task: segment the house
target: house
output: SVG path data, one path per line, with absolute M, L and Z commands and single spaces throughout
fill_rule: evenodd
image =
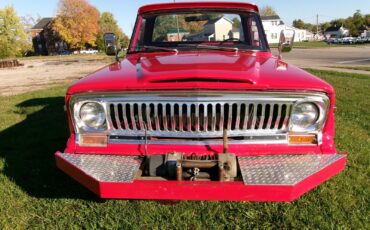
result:
M 42 18 L 39 22 L 30 29 L 28 31 L 29 35 L 31 38 L 35 53 L 39 54 L 40 55 L 46 55 L 48 54 L 45 42 L 44 32 L 43 34 L 44 29 L 47 25 L 51 23 L 52 19 L 53 18 Z
M 36 37 L 39 33 L 43 31 L 44 27 L 50 23 L 53 19 L 54 18 L 50 18 L 49 17 L 45 18 L 42 18 L 38 23 L 28 30 L 28 32 L 32 38 Z
M 33 46 L 36 54 L 43 55 L 54 55 L 68 49 L 68 44 L 60 38 L 57 32 L 52 29 L 53 18 L 42 18 L 38 23 L 29 30 L 30 35 L 32 39 Z
M 349 30 L 343 27 L 342 25 L 340 26 L 335 25 L 330 27 L 325 30 L 324 35 L 326 39 L 333 38 L 340 38 L 344 37 L 349 36 Z
M 170 28 L 167 32 L 166 41 L 172 41 L 170 42 L 178 41 L 182 41 L 185 36 L 189 34 L 190 33 L 186 31 L 182 28 Z
M 269 43 L 277 43 L 279 42 L 280 34 L 282 30 L 287 30 L 294 31 L 295 33 L 295 37 L 294 42 L 309 41 L 314 39 L 314 37 L 313 33 L 303 29 L 299 29 L 294 27 L 285 25 L 285 24 L 278 15 L 273 15 L 275 16 L 263 16 L 261 17 L 263 25 L 268 42 Z
M 287 29 L 294 30 L 295 32 L 295 37 L 294 42 L 310 41 L 314 40 L 314 35 L 313 33 L 309 31 L 304 29 L 300 29 L 293 27 L 288 27 L 287 25 Z
M 279 41 L 279 36 L 282 30 L 286 28 L 285 27 L 284 23 L 277 14 L 273 16 L 261 16 L 262 22 L 265 32 L 268 42 L 269 43 L 278 43 Z
M 365 25 L 364 25 L 360 27 L 358 33 L 360 37 L 370 37 L 370 27 L 369 27 Z
M 233 21 L 228 18 L 224 16 L 211 20 L 209 20 L 204 26 L 204 30 L 196 34 L 194 34 L 184 37 L 189 41 L 222 41 L 233 38 L 239 38 L 240 36 L 239 29 L 233 27 Z

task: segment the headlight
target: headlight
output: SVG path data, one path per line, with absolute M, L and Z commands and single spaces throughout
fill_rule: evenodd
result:
M 316 129 L 316 124 L 318 120 L 320 115 L 320 111 L 318 107 L 318 106 L 313 103 L 307 102 L 299 104 L 298 104 L 294 106 L 291 117 L 290 123 L 291 131 L 312 131 Z
M 79 115 L 81 120 L 87 127 L 96 129 L 100 128 L 104 125 L 106 121 L 106 117 L 104 109 L 102 105 L 98 103 L 94 102 L 89 102 L 84 104 L 83 104 L 80 109 Z

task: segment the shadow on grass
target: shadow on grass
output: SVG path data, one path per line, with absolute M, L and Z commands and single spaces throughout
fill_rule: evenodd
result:
M 26 113 L 29 108 L 37 106 L 44 107 L 39 111 L 28 114 L 26 119 L 15 125 L 0 132 L 0 157 L 5 158 L 5 165 L 3 173 L 19 187 L 31 196 L 41 198 L 75 198 L 100 201 L 95 195 L 67 176 L 57 169 L 54 158 L 54 153 L 58 150 L 64 150 L 68 135 L 68 127 L 66 114 L 63 109 L 64 101 L 64 97 L 53 97 L 49 98 L 40 98 L 24 101 L 18 105 L 14 113 Z

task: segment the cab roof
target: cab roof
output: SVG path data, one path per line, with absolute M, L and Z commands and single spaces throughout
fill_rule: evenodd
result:
M 252 10 L 258 12 L 258 8 L 257 5 L 251 3 L 233 2 L 179 2 L 175 3 L 163 3 L 146 5 L 141 7 L 138 12 L 140 14 L 144 14 L 149 12 L 156 11 L 178 9 L 192 9 L 196 8 L 207 9 L 225 9 Z

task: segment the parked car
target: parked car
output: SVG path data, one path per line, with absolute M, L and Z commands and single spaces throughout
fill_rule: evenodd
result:
M 67 55 L 71 55 L 72 53 L 70 51 L 66 50 L 61 50 L 57 52 L 57 55 L 63 56 Z
M 365 37 L 359 37 L 357 38 L 356 39 L 356 43 L 363 44 L 367 42 L 369 40 Z
M 356 38 L 352 37 L 344 37 L 343 39 L 343 43 L 346 44 L 353 44 L 357 42 Z
M 333 87 L 323 80 L 284 61 L 280 55 L 293 49 L 294 31 L 283 31 L 280 36 L 279 55 L 274 57 L 267 43 L 257 5 L 238 2 L 183 2 L 147 5 L 139 9 L 137 21 L 126 57 L 72 84 L 67 90 L 66 105 L 70 130 L 70 137 L 64 152 L 55 152 L 56 163 L 59 168 L 102 198 L 145 199 L 267 201 L 292 201 L 343 170 L 346 162 L 346 155 L 338 153 L 334 143 L 334 119 L 335 95 Z M 231 24 L 236 17 L 242 25 L 236 30 Z M 116 48 L 115 39 L 104 42 Z M 184 35 L 191 37 L 193 41 L 182 41 Z M 186 30 L 191 26 L 197 25 L 196 30 Z M 184 27 L 172 29 L 175 24 Z
M 97 54 L 98 52 L 98 50 L 90 49 L 86 50 L 82 50 L 81 49 L 80 54 Z

